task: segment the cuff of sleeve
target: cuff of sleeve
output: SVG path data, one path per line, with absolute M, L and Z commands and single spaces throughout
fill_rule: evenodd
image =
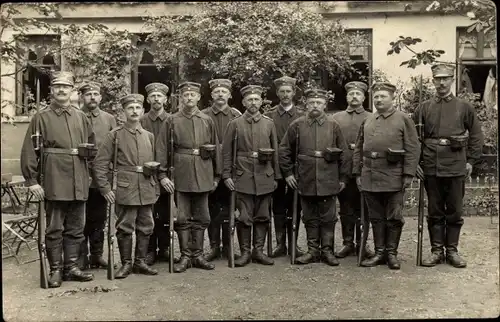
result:
M 472 158 L 467 158 L 467 161 L 466 162 L 472 165 L 473 167 L 476 162 L 476 159 Z
M 100 190 L 102 196 L 104 196 L 110 192 L 111 190 L 112 189 L 108 186 L 106 187 L 105 187 L 101 189 Z
M 283 175 L 285 179 L 290 176 L 293 175 L 293 172 L 289 170 L 287 171 L 283 171 Z
M 222 180 L 225 180 L 231 177 L 229 173 L 223 173 L 222 176 Z
M 405 168 L 403 171 L 403 173 L 405 176 L 409 176 L 414 177 L 416 173 L 416 169 L 409 169 Z
M 30 179 L 25 181 L 26 186 L 29 186 L 27 187 L 39 184 L 36 179 Z
M 158 175 L 158 180 L 160 181 L 168 176 L 167 175 L 165 172 L 160 172 Z

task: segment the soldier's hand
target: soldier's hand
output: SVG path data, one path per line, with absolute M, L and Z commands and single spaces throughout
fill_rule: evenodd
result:
M 406 189 L 410 187 L 413 180 L 413 177 L 411 176 L 405 175 L 403 178 L 403 188 Z
M 416 176 L 418 179 L 423 180 L 424 180 L 424 175 L 423 170 L 419 164 L 417 167 Z
M 341 181 L 339 182 L 340 188 L 339 192 L 343 191 L 345 189 L 346 185 L 343 181 Z
M 42 201 L 44 198 L 44 189 L 38 184 L 36 184 L 29 187 L 30 194 L 31 193 L 38 201 Z
M 296 180 L 294 176 L 295 175 L 291 175 L 285 178 L 287 184 L 292 188 L 296 190 L 298 189 L 297 181 Z
M 473 166 L 469 163 L 467 163 L 466 166 L 467 177 L 468 179 L 471 175 L 473 170 Z
M 234 183 L 232 179 L 230 178 L 228 178 L 224 180 L 225 185 L 226 185 L 229 190 L 234 191 L 235 189 Z
M 218 180 L 214 180 L 213 188 L 212 188 L 210 192 L 212 193 L 217 189 L 219 182 Z
M 113 191 L 108 192 L 105 196 L 104 194 L 104 197 L 109 204 L 115 203 L 115 195 Z
M 275 180 L 273 186 L 273 190 L 276 190 L 278 186 L 278 182 L 279 181 Z
M 361 176 L 357 176 L 356 179 L 356 183 L 359 191 L 360 190 L 361 192 L 361 186 L 362 188 L 361 181 Z
M 168 178 L 163 178 L 160 182 L 161 184 L 165 189 L 168 193 L 173 194 L 175 190 L 175 187 L 173 182 Z

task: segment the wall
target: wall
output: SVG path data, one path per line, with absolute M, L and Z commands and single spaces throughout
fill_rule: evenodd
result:
M 1 173 L 11 173 L 15 175 L 21 175 L 21 171 L 19 163 L 21 149 L 28 126 L 29 123 L 25 122 L 20 123 L 16 123 L 15 126 L 7 123 L 2 123 L 0 132 L 1 138 Z

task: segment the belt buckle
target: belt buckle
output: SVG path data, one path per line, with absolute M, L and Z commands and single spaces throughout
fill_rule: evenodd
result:
M 371 152 L 370 156 L 372 159 L 376 159 L 378 156 L 379 155 L 378 152 Z
M 314 156 L 317 157 L 322 157 L 322 151 L 314 151 Z
M 76 148 L 72 148 L 71 150 L 70 148 L 70 153 L 73 155 L 77 155 L 78 153 L 78 149 Z
M 136 168 L 136 172 L 141 173 L 143 173 L 143 166 L 137 166 Z
M 256 158 L 258 157 L 258 152 L 254 151 L 251 152 L 251 157 Z
M 197 155 L 196 156 L 200 155 L 200 153 L 199 149 L 193 149 L 193 155 Z
M 354 142 L 353 144 L 352 142 L 350 145 L 349 143 L 349 148 L 350 150 L 354 150 L 355 146 Z
M 439 139 L 439 145 L 440 145 L 444 146 L 449 145 L 449 140 L 447 139 Z

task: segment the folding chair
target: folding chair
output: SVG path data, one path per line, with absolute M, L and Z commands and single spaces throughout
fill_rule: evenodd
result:
M 36 202 L 31 200 L 31 196 L 26 193 L 26 200 L 24 206 L 21 202 L 16 189 L 27 189 L 23 186 L 25 181 L 23 177 L 19 176 L 13 176 L 10 174 L 2 174 L 1 190 L 2 196 L 2 201 L 6 200 L 7 206 L 2 202 L 1 216 L 2 218 L 2 259 L 6 259 L 11 257 L 15 258 L 18 264 L 23 264 L 35 261 L 39 258 L 22 261 L 20 257 L 20 252 L 24 244 L 30 252 L 37 247 L 32 245 L 37 243 L 35 231 L 37 231 L 38 217 L 36 210 L 30 209 L 30 205 Z

